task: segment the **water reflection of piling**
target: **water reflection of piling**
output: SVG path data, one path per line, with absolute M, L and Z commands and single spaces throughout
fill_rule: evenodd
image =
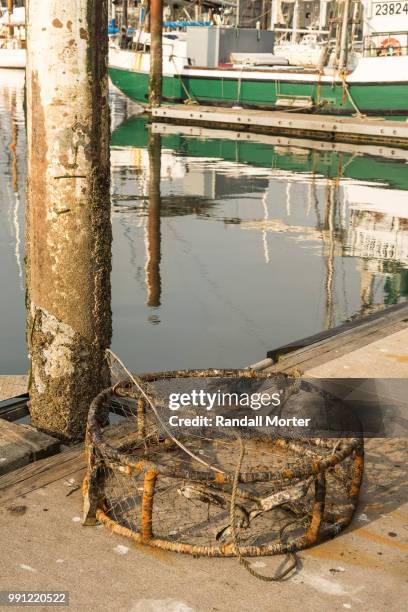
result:
M 146 281 L 148 293 L 147 298 L 147 305 L 151 307 L 156 307 L 160 306 L 161 300 L 161 276 L 160 271 L 161 249 L 161 223 L 160 219 L 161 197 L 160 189 L 161 167 L 161 136 L 150 132 L 148 145 L 149 163 L 149 187 L 148 196 L 149 202 L 147 232 L 148 243 L 147 248 Z

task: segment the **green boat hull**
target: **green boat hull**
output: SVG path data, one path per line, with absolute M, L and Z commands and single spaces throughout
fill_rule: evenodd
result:
M 363 113 L 369 115 L 388 116 L 393 119 L 404 119 L 408 114 L 408 83 L 354 83 L 349 85 L 349 97 L 341 83 L 324 83 L 296 81 L 269 81 L 265 80 L 220 78 L 219 76 L 165 76 L 163 78 L 163 101 L 169 103 L 179 103 L 191 99 L 201 104 L 225 106 L 241 105 L 249 108 L 274 109 L 278 100 L 284 98 L 304 98 L 313 101 L 314 108 L 320 113 L 349 115 L 355 113 L 356 107 Z M 137 102 L 146 104 L 148 97 L 149 74 L 111 67 L 109 73 L 113 84 L 127 96 Z

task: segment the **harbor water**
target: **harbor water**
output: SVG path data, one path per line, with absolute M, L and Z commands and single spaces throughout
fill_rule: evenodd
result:
M 111 92 L 112 123 L 111 174 L 113 242 L 112 304 L 113 318 L 113 349 L 135 371 L 212 367 L 242 367 L 264 358 L 267 350 L 407 299 L 408 291 L 408 152 L 396 151 L 393 155 L 363 155 L 350 144 L 328 152 L 314 142 L 307 146 L 294 140 L 284 146 L 270 137 L 239 141 L 233 133 L 191 135 L 189 128 L 154 125 L 151 140 L 145 116 L 134 116 L 134 108 L 118 92 Z M 24 72 L 0 70 L 0 318 L 1 323 L 0 373 L 24 373 L 28 366 L 25 339 L 24 232 L 26 168 L 26 141 L 23 105 Z

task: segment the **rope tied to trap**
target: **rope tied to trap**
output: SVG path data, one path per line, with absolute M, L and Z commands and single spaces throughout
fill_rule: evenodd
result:
M 238 488 L 239 477 L 245 453 L 245 446 L 241 437 L 238 438 L 240 449 L 239 459 L 234 476 L 231 499 L 230 510 L 230 527 L 236 554 L 240 563 L 251 575 L 260 580 L 267 582 L 275 582 L 281 580 L 297 567 L 297 561 L 296 554 L 293 552 L 287 552 L 291 562 L 288 566 L 277 575 L 267 576 L 256 571 L 241 553 L 239 546 L 239 537 L 236 529 L 237 517 L 236 518 L 237 508 L 236 500 Z

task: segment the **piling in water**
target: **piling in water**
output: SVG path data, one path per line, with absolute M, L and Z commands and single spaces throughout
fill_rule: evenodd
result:
M 14 0 L 7 0 L 8 20 L 8 33 L 9 37 L 13 37 L 14 35 L 14 27 L 11 20 L 12 20 L 12 16 L 14 8 Z
M 27 253 L 28 317 L 27 334 L 32 370 L 30 397 L 30 413 L 35 426 L 69 442 L 81 439 L 84 434 L 86 417 L 91 399 L 109 380 L 109 373 L 104 361 L 104 351 L 109 346 L 111 335 L 110 289 L 111 239 L 109 182 L 110 178 L 109 146 L 110 140 L 107 63 L 108 44 L 107 33 L 107 0 L 67 0 L 63 3 L 56 3 L 52 0 L 30 0 L 28 8 L 27 126 L 28 136 L 28 174 Z

